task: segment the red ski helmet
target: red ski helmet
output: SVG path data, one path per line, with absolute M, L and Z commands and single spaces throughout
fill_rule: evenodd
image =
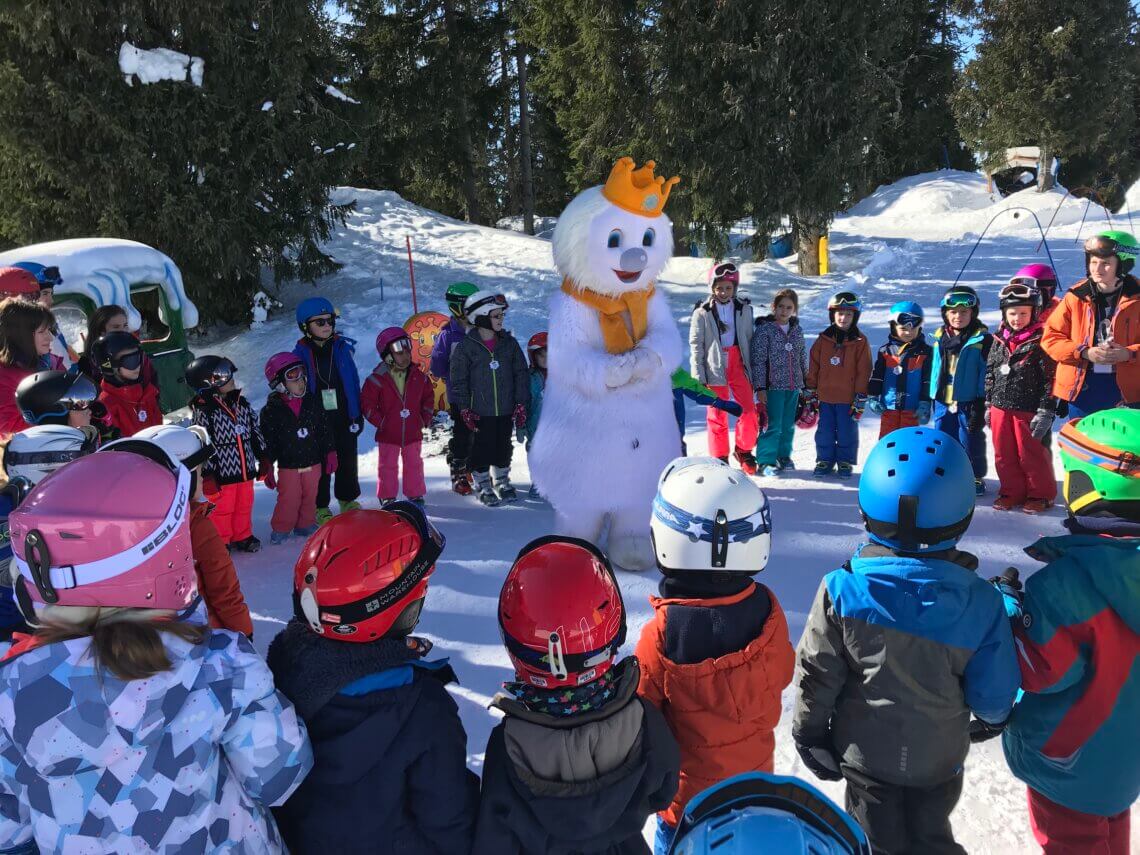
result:
M 40 286 L 35 276 L 27 270 L 17 267 L 0 267 L 0 298 L 15 297 L 22 297 L 34 301 L 39 298 Z
M 626 636 L 626 614 L 619 586 L 607 558 L 592 544 L 584 540 L 554 535 L 540 538 L 523 547 L 508 573 L 500 594 L 498 611 L 501 636 L 519 679 L 543 689 L 582 685 L 603 676 L 611 667 Z
M 528 362 L 531 368 L 535 368 L 534 361 L 534 355 L 538 350 L 547 350 L 547 345 L 548 335 L 546 331 L 541 331 L 532 335 L 527 343 Z
M 409 502 L 395 502 L 382 510 L 358 509 L 339 514 L 320 528 L 306 542 L 294 568 L 294 611 L 297 618 L 305 622 L 314 633 L 333 639 L 351 642 L 367 642 L 382 638 L 408 635 L 418 622 L 429 580 L 446 539 L 429 522 L 421 509 Z

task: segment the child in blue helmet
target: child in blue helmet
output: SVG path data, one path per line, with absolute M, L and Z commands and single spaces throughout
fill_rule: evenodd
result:
M 868 389 L 868 408 L 880 416 L 880 438 L 902 427 L 911 427 L 928 423 L 931 415 L 930 384 L 932 352 L 923 332 L 924 312 L 920 305 L 912 301 L 901 301 L 890 308 L 890 329 L 888 341 L 879 348 Z
M 847 780 L 846 808 L 866 831 L 876 852 L 965 852 L 954 839 L 948 818 L 962 792 L 962 766 L 971 742 L 996 736 L 1011 712 L 1021 679 L 1001 593 L 975 574 L 977 558 L 956 548 L 974 513 L 973 473 L 968 455 L 959 444 L 933 428 L 914 427 L 897 430 L 880 440 L 867 459 L 859 486 L 860 507 L 870 538 L 844 566 L 823 578 L 798 649 L 797 694 L 791 734 L 804 764 L 823 780 Z
M 361 382 L 354 360 L 356 342 L 336 332 L 337 314 L 332 304 L 325 298 L 311 297 L 301 302 L 296 309 L 296 320 L 302 334 L 293 351 L 305 364 L 308 377 L 308 387 L 320 402 L 331 428 L 335 446 L 335 494 L 341 512 L 359 508 L 360 489 L 357 471 L 357 442 L 363 423 L 360 401 Z M 330 491 L 334 467 L 326 466 L 318 485 L 316 522 L 322 524 L 332 518 Z
M 941 302 L 941 313 L 944 325 L 935 332 L 933 338 L 933 357 L 929 385 L 930 397 L 934 400 L 933 423 L 939 430 L 957 438 L 969 454 L 974 474 L 975 494 L 985 494 L 984 478 L 987 473 L 985 426 L 985 379 L 988 357 L 994 339 L 979 318 L 979 298 L 974 289 L 957 284 L 947 291 Z

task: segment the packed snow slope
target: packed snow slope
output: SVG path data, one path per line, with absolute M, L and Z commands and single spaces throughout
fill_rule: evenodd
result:
M 1008 209 L 990 229 L 960 280 L 982 292 L 984 321 L 996 325 L 996 290 L 1024 263 L 1046 259 L 1030 214 L 1011 210 L 1026 206 L 1046 223 L 1064 194 L 1023 192 L 1002 201 L 988 193 L 980 175 L 946 171 L 911 177 L 881 189 L 835 222 L 831 236 L 832 274 L 815 279 L 794 275 L 794 260 L 743 265 L 741 290 L 761 313 L 778 287 L 793 286 L 801 295 L 801 320 L 811 338 L 826 326 L 826 296 L 841 289 L 856 289 L 866 304 L 860 324 L 875 347 L 885 340 L 888 308 L 899 299 L 915 299 L 927 308 L 928 330 L 935 328 L 939 296 L 953 282 L 975 242 L 995 214 Z M 341 332 L 357 340 L 357 361 L 362 377 L 376 365 L 373 338 L 382 327 L 403 323 L 413 311 L 404 238 L 411 236 L 420 309 L 443 309 L 443 289 L 458 279 L 504 293 L 509 301 L 508 326 L 522 342 L 546 324 L 548 296 L 559 286 L 548 242 L 514 232 L 464 224 L 418 207 L 387 191 L 339 188 L 333 201 L 356 203 L 356 210 L 325 248 L 345 267 L 319 283 L 319 291 L 339 306 Z M 521 546 L 550 531 L 554 515 L 547 504 L 532 500 L 492 509 L 451 493 L 444 459 L 436 456 L 427 463 L 429 513 L 448 541 L 433 578 L 419 632 L 436 643 L 435 655 L 449 656 L 462 683 L 453 689 L 468 733 L 469 763 L 478 772 L 487 738 L 498 717 L 486 706 L 511 671 L 498 636 L 495 605 L 503 577 Z M 797 640 L 822 575 L 842 564 L 865 537 L 857 510 L 857 478 L 845 483 L 812 480 L 807 474 L 815 459 L 811 432 L 798 432 L 794 456 L 798 471 L 787 477 L 760 480 L 773 505 L 773 554 L 761 577 L 785 608 L 793 637 Z M 970 853 L 1034 852 L 1022 786 L 1007 770 L 998 740 L 973 748 L 966 764 L 964 796 L 952 819 L 959 839 Z M 254 618 L 257 646 L 263 650 L 291 613 L 291 579 L 301 541 L 270 547 L 268 521 L 275 494 L 257 486 L 254 530 L 266 544 L 259 554 L 234 556 Z M 997 481 L 992 477 L 962 546 L 978 555 L 983 576 L 995 575 L 1011 564 L 1031 573 L 1035 564 L 1021 551 L 1039 536 L 1060 533 L 1063 514 L 1058 508 L 1041 517 L 991 511 Z M 286 308 L 251 330 L 196 345 L 196 352 L 223 352 L 235 361 L 248 396 L 258 408 L 267 397 L 261 369 L 271 352 L 291 349 L 297 337 L 292 308 L 313 289 L 295 282 L 280 293 Z M 658 284 L 669 296 L 679 325 L 686 334 L 693 303 L 705 295 L 708 259 L 675 258 Z M 1050 236 L 1050 246 L 1066 286 L 1081 276 L 1084 262 L 1077 236 L 1085 202 L 1071 199 L 1063 203 Z M 658 572 L 619 575 L 629 613 L 629 653 L 649 615 L 648 596 L 656 592 Z M 784 693 L 785 713 L 777 733 L 776 771 L 810 777 L 798 759 L 789 736 L 792 687 Z M 368 429 L 360 444 L 365 505 L 375 507 L 376 450 Z M 704 411 L 688 408 L 689 452 L 705 453 Z M 861 424 L 861 461 L 878 438 L 878 419 L 868 411 Z M 513 477 L 524 493 L 529 481 L 524 450 L 516 445 Z M 1107 225 L 1104 211 L 1091 207 L 1082 235 Z M 823 788 L 841 801 L 842 785 L 828 784 Z M 1133 842 L 1140 842 L 1140 821 L 1133 823 Z M 660 429 L 674 430 L 671 418 Z

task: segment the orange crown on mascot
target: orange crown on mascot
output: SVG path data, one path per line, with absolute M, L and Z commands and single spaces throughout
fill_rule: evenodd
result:
M 663 177 L 654 175 L 655 161 L 649 160 L 640 168 L 635 169 L 635 161 L 630 157 L 623 157 L 616 162 L 602 190 L 603 197 L 628 212 L 648 217 L 656 217 L 662 214 L 673 186 L 680 182 L 680 178 L 675 176 L 667 180 Z

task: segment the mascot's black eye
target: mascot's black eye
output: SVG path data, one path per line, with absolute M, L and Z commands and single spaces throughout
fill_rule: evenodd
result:
M 620 248 L 622 235 L 620 230 L 616 229 L 610 232 L 607 244 L 608 248 Z
M 655 231 L 651 228 L 646 230 L 643 236 L 642 243 L 643 247 L 652 247 L 655 239 Z

